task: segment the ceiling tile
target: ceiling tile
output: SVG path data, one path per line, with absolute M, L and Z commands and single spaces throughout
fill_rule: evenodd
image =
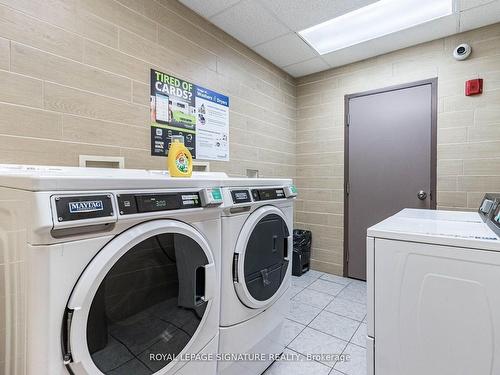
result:
M 273 12 L 280 20 L 294 31 L 299 31 L 309 27 L 323 22 L 374 2 L 378 0 L 299 0 L 275 0 L 269 1 L 261 0 L 265 6 Z
M 285 34 L 290 31 L 287 27 L 283 25 L 265 8 L 259 2 L 252 0 L 244 0 L 236 5 L 212 17 L 210 21 L 231 35 L 245 44 L 251 47 L 279 36 Z
M 295 33 L 290 33 L 257 46 L 253 49 L 258 53 L 275 64 L 281 67 L 293 64 L 313 58 L 317 55 L 312 48 L 308 45 Z
M 295 77 L 299 77 L 314 73 L 328 69 L 329 67 L 320 57 L 316 57 L 309 60 L 294 64 L 283 67 L 283 69 L 290 74 Z
M 275 64 L 295 76 L 300 76 L 323 70 L 332 67 L 337 67 L 421 43 L 495 23 L 500 21 L 500 0 L 454 0 L 458 5 L 459 13 L 370 41 L 324 55 L 319 58 L 317 53 L 292 31 L 299 31 L 372 3 L 377 0 L 179 0 L 185 5 L 197 12 Z
M 212 17 L 214 15 L 222 11 L 239 2 L 241 0 L 209 0 L 211 1 L 203 0 L 178 0 L 183 4 L 193 10 L 197 13 L 206 18 Z

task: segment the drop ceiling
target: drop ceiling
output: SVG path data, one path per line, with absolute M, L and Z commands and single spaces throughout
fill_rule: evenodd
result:
M 455 12 L 450 15 L 398 32 L 326 54 L 320 55 L 298 35 L 299 31 L 370 4 L 377 0 L 179 0 L 185 5 L 211 22 L 293 76 L 298 77 L 336 67 L 428 41 L 495 23 L 500 21 L 500 0 L 455 0 Z

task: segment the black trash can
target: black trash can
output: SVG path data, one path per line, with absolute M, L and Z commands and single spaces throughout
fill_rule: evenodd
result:
M 293 229 L 293 241 L 294 245 L 293 252 L 293 256 L 292 275 L 296 276 L 300 276 L 305 273 L 309 270 L 311 249 L 312 235 L 311 231 L 307 230 Z

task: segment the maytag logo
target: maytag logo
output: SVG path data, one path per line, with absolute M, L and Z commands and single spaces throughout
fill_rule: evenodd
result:
M 91 212 L 102 211 L 103 209 L 103 201 L 97 200 L 95 201 L 90 201 L 72 202 L 68 203 L 69 207 L 69 212 L 72 213 L 86 213 Z

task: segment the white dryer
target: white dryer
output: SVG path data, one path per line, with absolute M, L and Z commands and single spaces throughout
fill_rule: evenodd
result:
M 399 217 L 414 218 L 414 219 L 433 220 L 453 221 L 464 222 L 472 222 L 479 223 L 483 222 L 479 213 L 478 212 L 464 211 L 435 210 L 425 209 L 406 209 L 398 213 Z
M 281 328 L 289 308 L 289 297 L 286 292 L 290 284 L 293 240 L 293 201 L 297 193 L 290 180 L 245 179 L 225 181 L 223 190 L 224 204 L 222 217 L 221 304 L 220 335 L 219 350 L 222 357 L 218 365 L 218 373 L 226 375 L 243 374 L 260 375 L 284 348 L 280 339 Z M 262 355 L 260 358 L 249 358 L 254 354 Z M 236 357 L 241 353 L 248 357 Z
M 500 295 L 498 291 L 500 280 L 500 199 L 490 196 L 483 201 L 481 215 L 486 221 L 454 220 L 429 217 L 428 211 L 417 212 L 405 210 L 368 229 L 367 250 L 368 329 L 367 346 L 368 375 L 438 375 L 479 374 L 490 375 L 500 373 Z M 484 203 L 487 199 L 493 202 L 486 211 Z
M 500 198 L 500 194 L 490 193 L 486 193 L 480 204 L 477 212 L 465 211 L 432 210 L 416 209 L 406 209 L 398 213 L 398 217 L 402 217 L 420 219 L 452 221 L 467 222 L 474 222 L 478 223 L 487 221 L 491 210 L 495 204 Z
M 17 166 L 0 166 L 0 255 L 4 258 L 1 299 L 0 346 L 7 348 L 0 361 L 0 373 L 12 375 L 54 375 L 151 374 L 160 375 L 183 374 L 215 374 L 219 319 L 220 215 L 221 193 L 216 186 L 223 175 L 215 174 L 193 179 L 173 179 L 160 173 L 136 170 L 118 170 Z

